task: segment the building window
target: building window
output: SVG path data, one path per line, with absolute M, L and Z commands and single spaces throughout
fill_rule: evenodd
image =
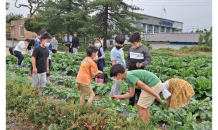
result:
M 24 36 L 24 27 L 23 26 L 19 26 L 19 36 Z
M 152 25 L 147 25 L 147 32 L 150 32 L 151 34 L 152 30 Z
M 146 31 L 145 28 L 145 24 L 143 23 L 141 23 L 141 27 L 142 31 Z
M 168 26 L 166 29 L 167 34 L 168 33 L 170 32 L 170 28 Z
M 175 32 L 175 28 L 172 28 L 172 32 Z
M 158 33 L 158 26 L 154 26 L 154 33 Z
M 164 32 L 164 27 L 161 26 L 161 32 Z

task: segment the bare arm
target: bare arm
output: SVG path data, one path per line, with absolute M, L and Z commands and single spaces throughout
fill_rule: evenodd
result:
M 154 96 L 154 97 L 158 97 L 158 93 L 157 95 L 150 87 L 145 84 L 140 80 L 139 81 L 138 79 L 137 84 L 140 88 Z
M 92 73 L 92 77 L 96 76 L 97 75 L 101 76 L 100 75 L 104 73 L 101 71 L 97 71 L 95 72 L 90 72 Z
M 32 57 L 32 64 L 33 68 L 36 68 L 36 61 L 35 57 Z
M 145 91 L 149 93 L 155 97 L 156 97 L 159 102 L 163 103 L 165 101 L 161 100 L 160 96 L 153 91 L 150 87 L 145 84 L 140 80 L 138 80 L 137 83 L 138 86 Z
M 47 68 L 49 68 L 49 59 L 47 57 Z
M 119 96 L 119 99 L 124 99 L 133 97 L 135 93 L 135 88 L 134 87 L 130 87 L 129 90 L 129 92 L 125 94 Z
M 171 96 L 167 98 L 167 103 L 166 108 L 167 110 L 170 106 Z

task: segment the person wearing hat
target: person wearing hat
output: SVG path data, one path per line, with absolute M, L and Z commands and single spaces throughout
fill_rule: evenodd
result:
M 170 107 L 174 109 L 180 108 L 184 107 L 188 105 L 191 98 L 195 93 L 193 89 L 191 84 L 188 82 L 182 79 L 174 78 L 172 78 L 163 83 L 163 87 L 162 92 L 164 98 L 167 99 L 167 104 L 166 109 L 168 109 Z

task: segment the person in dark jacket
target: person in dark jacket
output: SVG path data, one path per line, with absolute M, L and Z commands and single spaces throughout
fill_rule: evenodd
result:
M 79 37 L 78 39 L 77 34 L 75 31 L 74 36 L 72 39 L 72 45 L 69 47 L 72 48 L 73 53 L 76 54 L 78 53 L 79 45 Z
M 63 45 L 67 47 L 66 53 L 70 53 L 71 51 L 71 47 L 70 49 L 71 43 L 63 42 L 62 41 L 62 45 Z
M 93 60 L 97 63 L 98 70 L 102 71 L 103 73 L 101 77 L 97 76 L 96 81 L 96 82 L 100 83 L 104 83 L 104 73 L 103 68 L 106 67 L 106 63 L 104 58 L 105 56 L 103 49 L 101 44 L 100 39 L 96 38 L 94 40 L 94 44 L 97 48 L 98 46 L 98 56 L 95 56 L 97 57 Z
M 130 41 L 132 46 L 129 49 L 128 55 L 126 63 L 126 67 L 127 71 L 135 70 L 139 69 L 143 69 L 146 70 L 146 66 L 150 63 L 151 59 L 150 56 L 150 52 L 148 48 L 143 45 L 142 46 L 141 40 L 141 36 L 140 32 L 136 32 L 132 33 L 129 39 L 129 43 Z M 141 90 L 138 86 L 134 86 L 135 88 L 135 95 L 131 98 L 129 100 L 129 105 L 135 106 L 133 105 L 136 104 L 137 104 L 141 91 Z

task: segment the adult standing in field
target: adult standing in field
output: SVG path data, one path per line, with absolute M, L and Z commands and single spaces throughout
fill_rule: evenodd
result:
M 57 53 L 57 52 L 58 48 L 57 50 L 58 46 L 58 42 L 55 37 L 55 36 L 54 34 L 51 41 L 52 45 L 52 53 Z
M 41 96 L 46 83 L 46 72 L 49 73 L 49 58 L 48 60 L 49 55 L 49 51 L 47 47 L 48 47 L 50 43 L 52 38 L 50 34 L 46 32 L 41 36 L 42 43 L 39 46 L 35 47 L 35 48 L 32 55 L 32 83 L 31 87 L 35 87 L 37 85 L 38 89 L 39 87 L 40 89 L 38 93 L 38 96 Z
M 76 54 L 78 53 L 79 45 L 79 37 L 78 39 L 77 34 L 75 31 L 74 36 L 72 40 L 72 45 L 71 45 L 73 53 Z
M 140 32 L 135 32 L 133 33 L 132 33 L 129 39 L 129 42 L 131 42 L 131 47 L 129 49 L 128 55 L 126 63 L 126 70 L 129 71 L 133 70 L 142 69 L 146 70 L 146 66 L 150 63 L 151 59 L 150 58 L 150 52 L 148 48 L 143 45 L 142 46 L 141 40 L 141 36 Z M 131 98 L 129 100 L 129 105 L 130 105 L 134 106 L 138 101 L 141 92 L 141 88 L 140 88 L 136 85 L 134 85 L 135 91 L 135 95 Z
M 163 87 L 162 92 L 164 98 L 167 99 L 167 104 L 166 109 L 168 109 L 170 107 L 174 109 L 180 108 L 184 107 L 188 105 L 191 98 L 191 97 L 195 95 L 195 93 L 193 89 L 191 84 L 186 81 L 182 79 L 174 78 L 172 78 L 163 83 Z
M 16 46 L 14 50 L 14 54 L 18 59 L 18 64 L 15 66 L 20 67 L 21 67 L 21 64 L 24 58 L 23 54 L 23 50 L 26 49 L 27 49 L 28 44 L 30 43 L 30 39 L 26 39 L 25 41 L 20 41 Z

